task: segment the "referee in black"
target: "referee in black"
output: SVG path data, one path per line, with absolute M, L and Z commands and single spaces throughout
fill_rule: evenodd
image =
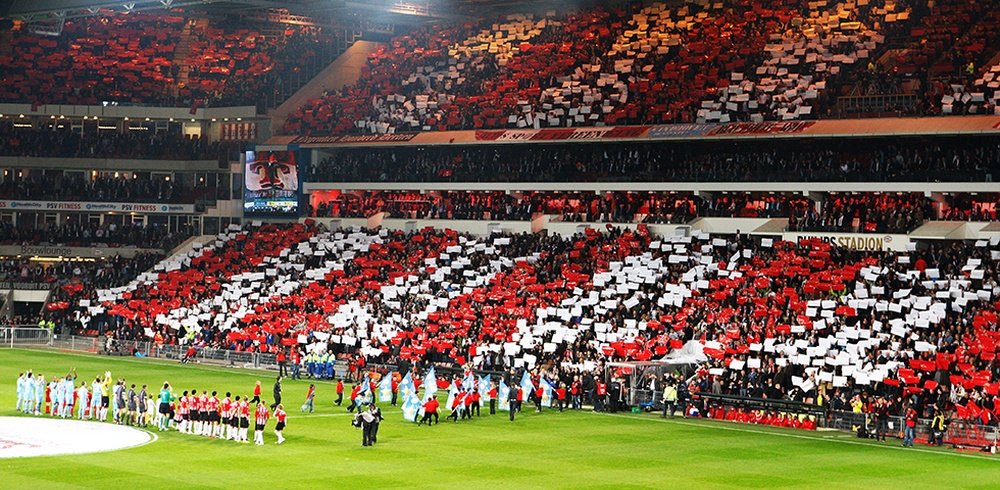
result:
M 510 421 L 513 422 L 515 418 L 515 414 L 519 402 L 518 399 L 518 390 L 512 387 L 508 392 L 509 418 Z
M 277 405 L 281 404 L 281 379 L 282 379 L 280 375 L 278 375 L 274 384 L 273 391 L 274 403 L 270 407 L 273 411 L 277 406 Z

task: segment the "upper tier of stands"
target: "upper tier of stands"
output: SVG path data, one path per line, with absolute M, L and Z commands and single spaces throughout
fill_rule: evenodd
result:
M 10 34 L 10 48 L 0 50 L 0 102 L 48 104 L 99 105 L 104 102 L 179 107 L 258 105 L 265 99 L 273 106 L 289 93 L 291 80 L 314 75 L 333 58 L 335 49 L 343 44 L 343 30 L 267 23 L 238 18 L 200 18 L 175 9 L 169 13 L 134 13 L 97 16 L 67 20 L 61 35 L 55 37 L 36 35 L 17 25 Z
M 285 344 L 346 354 L 372 362 L 421 362 L 486 369 L 545 366 L 568 372 L 593 371 L 608 361 L 657 359 L 683 348 L 705 357 L 698 376 L 721 382 L 727 392 L 799 400 L 869 393 L 917 396 L 921 408 L 941 404 L 955 407 L 960 418 L 981 419 L 982 400 L 997 395 L 1000 383 L 996 370 L 1000 243 L 930 243 L 906 253 L 855 252 L 816 240 L 794 243 L 738 237 L 656 237 L 645 229 L 594 231 L 566 238 L 541 234 L 471 236 L 431 227 L 412 232 L 361 230 L 327 231 L 309 223 L 230 230 L 200 250 L 165 261 L 127 285 L 94 291 L 70 291 L 67 310 L 80 313 L 77 329 L 114 332 L 116 336 L 272 353 Z
M 310 103 L 289 117 L 285 130 L 312 134 L 519 127 L 579 126 L 609 124 L 650 124 L 674 122 L 794 119 L 826 116 L 840 83 L 853 82 L 852 73 L 860 71 L 883 52 L 887 34 L 902 31 L 911 20 L 909 2 L 888 0 L 844 3 L 771 0 L 764 2 L 734 1 L 693 1 L 678 6 L 610 7 L 543 17 L 511 15 L 497 21 L 429 26 L 393 39 L 390 45 L 371 56 L 366 71 L 356 85 Z

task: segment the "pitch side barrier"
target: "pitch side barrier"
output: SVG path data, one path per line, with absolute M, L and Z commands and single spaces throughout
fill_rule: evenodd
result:
M 962 448 L 968 447 L 979 448 L 995 447 L 1000 440 L 1000 427 L 980 424 L 962 419 L 946 418 L 946 429 L 942 435 L 942 444 Z M 877 430 L 877 421 L 874 414 L 832 410 L 827 413 L 823 426 L 827 428 L 858 433 L 860 428 L 864 428 L 864 432 L 874 437 Z M 919 418 L 915 428 L 915 442 L 929 444 L 935 434 L 931 427 L 932 419 Z M 906 420 L 901 416 L 891 416 L 888 422 L 888 436 L 902 439 Z
M 165 345 L 146 341 L 124 340 L 114 340 L 110 342 L 103 337 L 57 336 L 44 346 L 56 349 L 90 353 L 100 355 L 142 357 L 173 360 L 180 362 L 202 363 L 233 367 L 270 370 L 278 371 L 276 355 L 272 353 L 242 352 L 225 349 L 205 348 L 196 348 L 194 356 L 187 358 L 188 345 Z M 19 342 L 13 346 L 29 346 L 33 345 Z
M 16 347 L 43 347 L 50 346 L 53 338 L 52 332 L 50 330 L 28 325 L 21 325 L 17 326 L 0 328 L 0 348 L 5 347 L 11 348 Z

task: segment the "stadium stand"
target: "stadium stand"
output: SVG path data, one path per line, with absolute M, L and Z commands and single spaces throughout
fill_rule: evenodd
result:
M 168 14 L 144 13 L 113 14 L 67 20 L 60 37 L 42 36 L 16 26 L 11 33 L 11 50 L 0 58 L 0 101 L 39 104 L 99 105 L 103 103 L 190 107 L 247 105 L 273 107 L 291 93 L 293 80 L 301 78 L 300 85 L 329 62 L 344 41 L 343 30 L 308 26 L 293 26 L 225 17 L 204 17 L 175 10 Z
M 180 160 L 208 160 L 227 161 L 242 146 L 232 142 L 211 141 L 206 137 L 191 137 L 172 131 L 128 131 L 106 130 L 81 134 L 68 129 L 34 128 L 15 128 L 13 121 L 0 121 L 0 156 L 60 157 L 71 158 L 114 158 Z
M 127 338 L 160 338 L 168 344 L 185 340 L 240 350 L 273 351 L 291 342 L 365 358 L 369 362 L 419 361 L 490 369 L 551 364 L 569 376 L 608 361 L 657 359 L 694 341 L 708 358 L 695 381 L 707 392 L 807 401 L 822 395 L 829 400 L 857 391 L 916 395 L 922 410 L 950 402 L 966 417 L 994 420 L 992 411 L 975 409 L 1000 386 L 987 364 L 995 357 L 997 243 L 935 245 L 903 254 L 848 251 L 817 239 L 793 243 L 738 236 L 655 237 L 644 229 L 595 231 L 570 237 L 498 234 L 486 239 L 430 228 L 408 233 L 380 230 L 328 231 L 310 223 L 229 231 L 222 242 L 163 262 L 125 286 L 74 296 L 99 306 L 79 307 L 87 329 L 110 329 Z
M 404 147 L 341 149 L 313 166 L 310 180 L 316 182 L 519 182 L 547 181 L 570 182 L 607 181 L 696 182 L 782 181 L 789 182 L 826 181 L 830 182 L 881 181 L 985 181 L 988 175 L 1000 175 L 1000 143 L 994 138 L 985 138 L 883 139 L 837 141 L 743 142 L 731 144 L 718 141 L 707 142 L 602 144 L 598 151 L 587 145 L 573 144 L 428 147 Z
M 50 288 L 38 314 L 8 313 L 5 324 L 25 325 L 52 319 L 60 332 L 272 355 L 287 348 L 336 353 L 352 364 L 416 365 L 492 371 L 544 367 L 565 383 L 583 373 L 601 373 L 613 363 L 650 361 L 683 352 L 699 356 L 691 383 L 694 394 L 787 401 L 850 411 L 853 396 L 911 396 L 924 417 L 946 405 L 961 419 L 994 425 L 1000 418 L 1000 371 L 996 370 L 1000 250 L 995 175 L 1000 175 L 1000 123 L 994 121 L 922 136 L 903 122 L 899 137 L 856 136 L 856 124 L 823 134 L 713 134 L 576 141 L 511 141 L 481 129 L 680 124 L 694 125 L 835 118 L 840 97 L 859 91 L 881 112 L 944 115 L 999 114 L 998 2 L 877 0 L 838 3 L 744 0 L 602 7 L 421 26 L 395 37 L 370 57 L 359 82 L 311 101 L 271 128 L 259 110 L 260 132 L 285 129 L 272 147 L 302 144 L 301 179 L 265 181 L 301 184 L 310 207 L 294 224 L 240 214 L 240 143 L 225 140 L 259 131 L 231 128 L 206 115 L 189 136 L 165 116 L 157 130 L 59 128 L 55 115 L 0 118 L 0 155 L 18 163 L 4 164 L 0 200 L 38 201 L 35 209 L 7 207 L 0 212 L 0 282 Z M 0 50 L 0 103 L 147 105 L 197 110 L 230 106 L 272 107 L 329 63 L 331 47 L 346 43 L 342 30 L 171 10 L 169 14 L 129 13 L 67 20 L 61 37 L 38 36 L 16 23 Z M 125 209 L 70 212 L 46 201 L 187 204 L 142 215 Z M 456 143 L 446 135 L 427 147 L 380 137 L 392 133 L 467 130 L 477 144 Z M 33 257 L 32 247 L 94 247 L 93 257 Z M 294 135 L 339 135 L 366 134 L 327 145 Z M 703 404 L 710 416 L 754 422 L 747 411 L 718 412 Z M 451 230 L 461 222 L 481 222 L 485 236 Z M 815 428 L 815 420 L 777 419 L 765 423 Z M 371 229 L 351 226 L 384 218 L 405 223 Z M 724 191 L 681 185 L 663 183 L 727 183 Z M 494 221 L 510 222 L 533 233 L 513 233 Z M 880 95 L 906 95 L 898 109 Z M 715 217 L 720 231 L 694 225 Z M 210 171 L 192 169 L 208 160 L 220 163 Z M 831 191 L 802 183 L 839 183 Z M 906 234 L 907 245 L 881 246 Z M 259 173 L 290 169 L 275 162 Z M 535 221 L 563 225 L 538 230 Z M 205 201 L 226 200 L 207 212 Z M 44 159 L 75 158 L 73 165 Z
M 576 13 L 536 19 L 527 15 L 511 15 L 492 23 L 433 26 L 394 39 L 391 46 L 371 56 L 368 74 L 354 87 L 311 103 L 289 117 L 285 130 L 310 134 L 495 128 L 500 127 L 556 127 L 604 124 L 651 124 L 673 122 L 797 119 L 826 115 L 828 93 L 843 72 L 851 71 L 878 53 L 886 37 L 878 31 L 888 24 L 910 19 L 906 2 L 874 2 L 843 4 L 773 2 L 692 3 L 671 7 L 656 3 L 631 13 L 623 8 L 597 8 Z

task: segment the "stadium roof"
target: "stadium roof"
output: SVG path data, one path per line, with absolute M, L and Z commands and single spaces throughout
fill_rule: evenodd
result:
M 401 22 L 418 22 L 437 19 L 466 20 L 478 17 L 489 17 L 519 9 L 533 10 L 558 8 L 575 5 L 580 0 L 552 0 L 541 2 L 526 0 L 116 0 L 12 0 L 0 3 L 0 16 L 31 22 L 53 19 L 65 19 L 90 16 L 111 11 L 122 12 L 164 9 L 179 7 L 199 7 L 229 12 L 258 9 L 286 9 L 300 15 L 333 14 L 347 12 L 368 17 L 374 21 Z

